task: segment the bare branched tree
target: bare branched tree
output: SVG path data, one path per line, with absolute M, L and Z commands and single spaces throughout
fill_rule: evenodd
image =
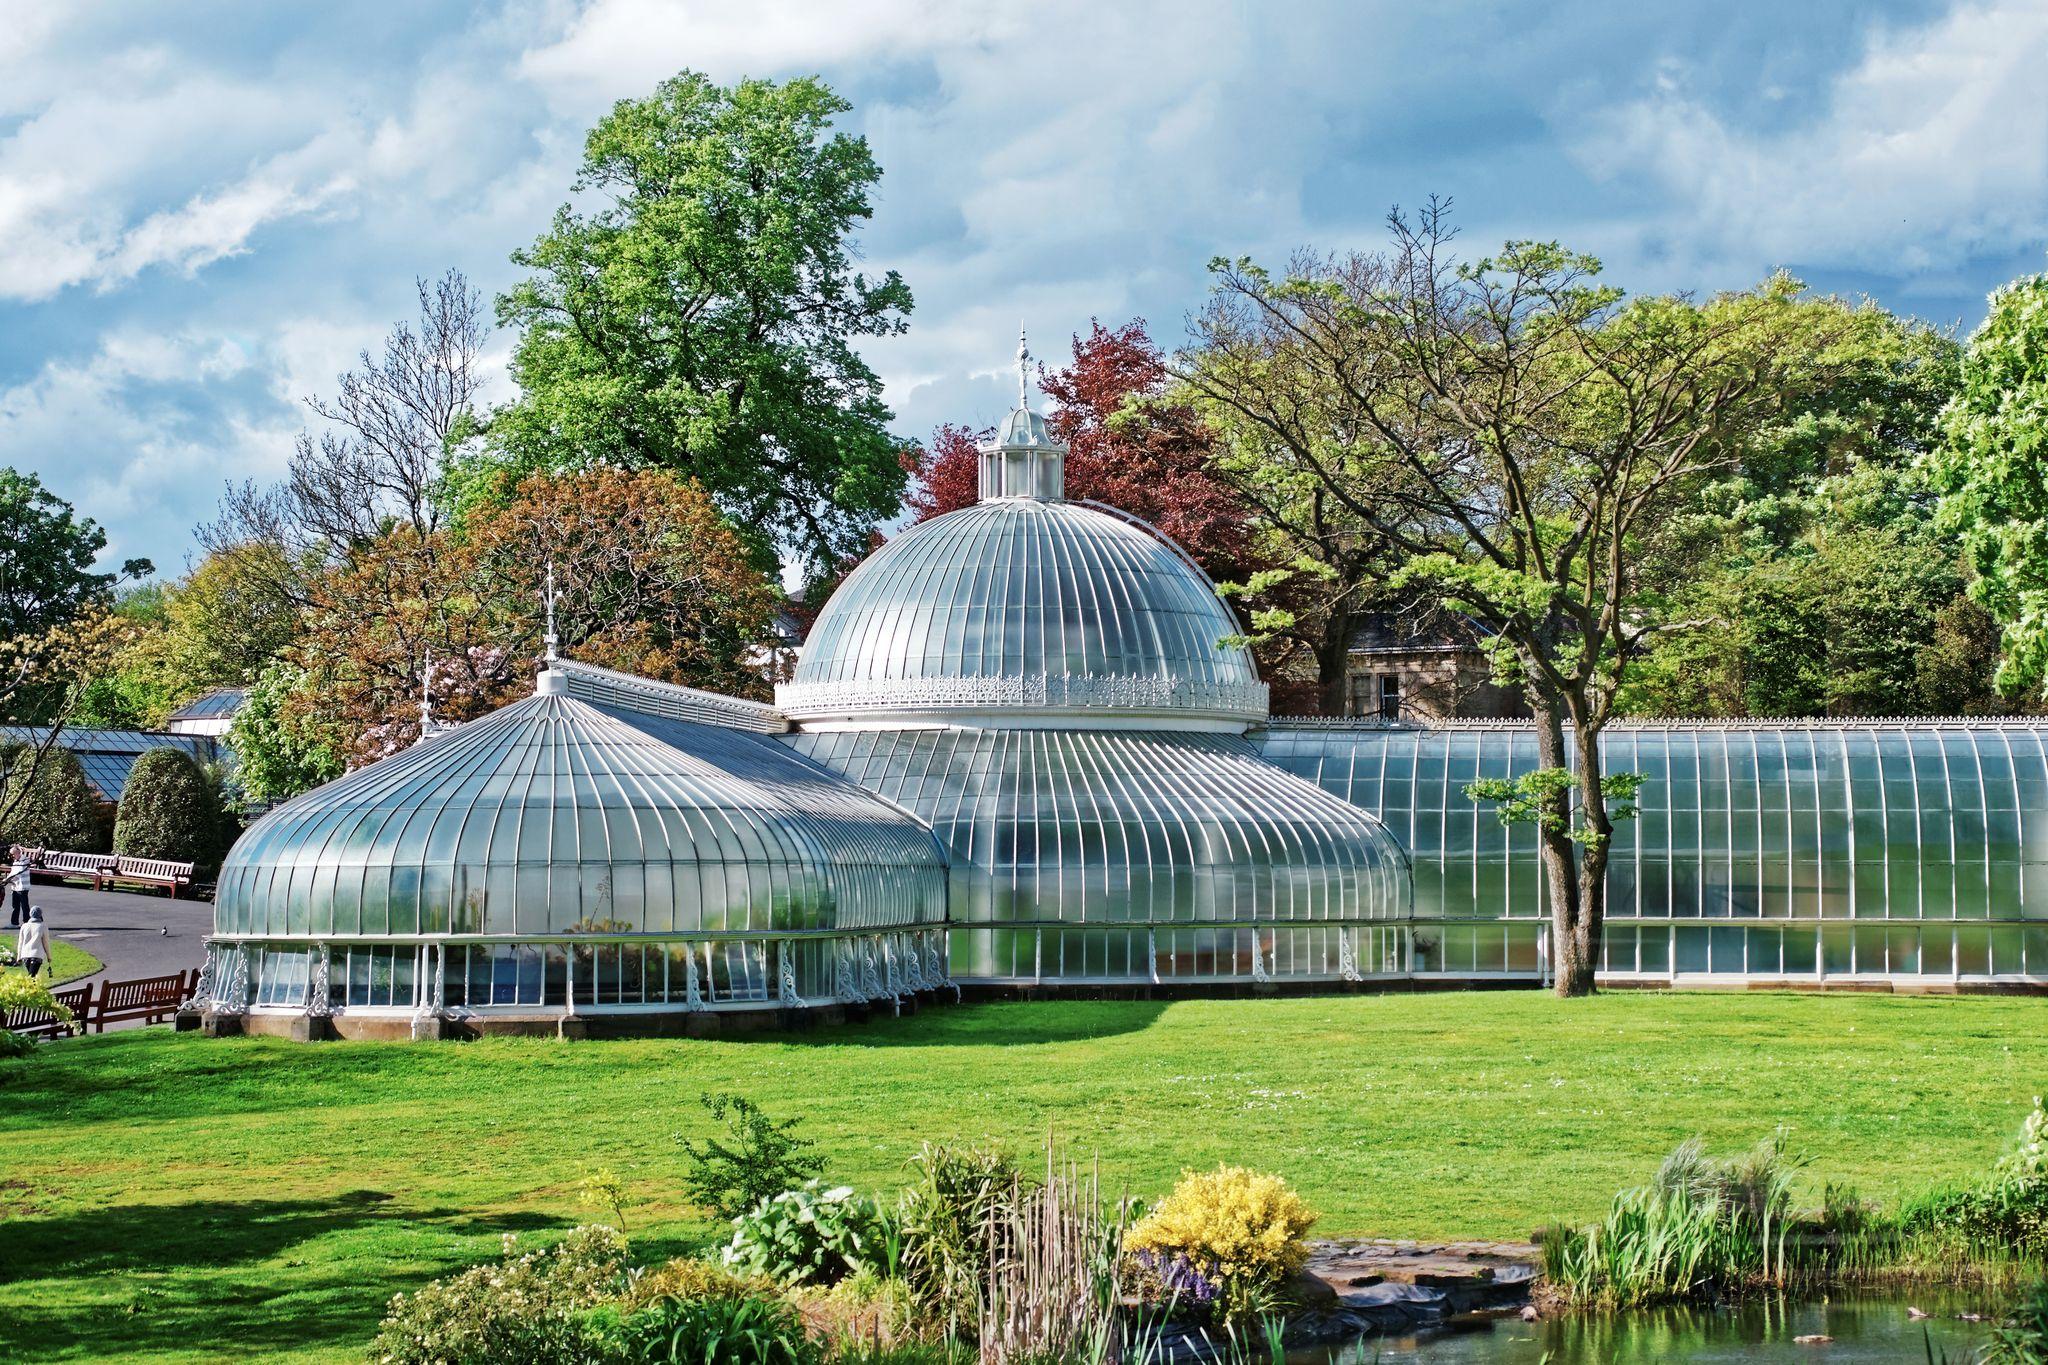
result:
M 379 354 L 362 351 L 356 368 L 339 376 L 333 398 L 308 397 L 307 405 L 328 427 L 300 435 L 284 481 L 274 486 L 230 485 L 217 518 L 197 530 L 201 544 L 213 554 L 252 544 L 278 549 L 276 590 L 303 607 L 312 569 L 349 562 L 353 552 L 391 530 L 409 530 L 431 537 L 442 517 L 436 494 L 445 458 L 471 427 L 482 382 L 479 361 L 489 329 L 483 298 L 460 273 L 452 270 L 435 281 L 416 281 L 420 312 L 417 327 L 402 322 L 389 333 Z

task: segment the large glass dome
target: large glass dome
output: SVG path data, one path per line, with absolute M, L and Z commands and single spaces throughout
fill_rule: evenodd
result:
M 840 587 L 816 621 L 791 681 L 778 690 L 778 706 L 803 723 L 937 714 L 945 718 L 1001 707 L 1006 724 L 1044 713 L 1081 726 L 1106 717 L 1205 718 L 1243 723 L 1264 717 L 1267 697 L 1246 649 L 1223 641 L 1240 629 L 1199 568 L 1148 528 L 1086 505 L 1019 495 L 989 500 L 913 527 L 872 555 Z

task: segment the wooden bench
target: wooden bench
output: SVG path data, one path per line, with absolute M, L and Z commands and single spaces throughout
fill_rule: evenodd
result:
M 140 1018 L 149 1023 L 159 1023 L 173 1017 L 197 985 L 197 972 L 193 971 L 166 976 L 117 982 L 102 982 L 98 1004 L 91 1017 L 92 1032 L 103 1033 L 108 1022 Z M 82 1028 L 86 1018 L 81 1011 L 80 1018 Z
M 93 988 L 88 985 L 55 990 L 51 993 L 56 1001 L 72 1011 L 74 1018 L 68 1022 L 50 1012 L 34 1009 L 16 1009 L 7 1011 L 2 1025 L 10 1032 L 32 1036 L 60 1038 L 82 1032 L 92 1011 Z
M 49 880 L 61 882 L 74 879 L 90 880 L 98 890 L 104 877 L 113 871 L 116 861 L 113 855 L 46 851 L 34 851 L 31 855 L 31 875 L 40 874 Z
M 194 863 L 118 856 L 112 860 L 112 866 L 101 871 L 95 881 L 97 890 L 120 883 L 168 888 L 172 899 L 179 898 L 184 890 L 191 886 Z

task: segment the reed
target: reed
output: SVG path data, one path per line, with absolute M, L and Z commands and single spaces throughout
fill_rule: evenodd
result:
M 1127 1339 L 1119 1320 L 1118 1269 L 1125 1219 L 1121 1203 L 1105 1212 L 1098 1170 L 1060 1159 L 1049 1143 L 1044 1182 L 1030 1185 L 1013 1175 L 1007 1194 L 990 1208 L 988 1273 L 980 1314 L 979 1348 L 981 1365 L 1115 1365 L 1126 1358 Z

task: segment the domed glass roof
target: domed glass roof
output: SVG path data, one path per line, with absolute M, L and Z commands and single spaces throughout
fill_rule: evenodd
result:
M 569 696 L 541 693 L 293 799 L 263 817 L 238 841 L 221 870 L 216 903 L 216 933 L 272 936 L 758 932 L 939 923 L 944 917 L 944 856 L 928 831 L 901 812 L 761 735 L 598 707 Z
M 1178 550 L 1144 526 L 1079 503 L 1001 497 L 914 526 L 870 556 L 826 603 L 797 662 L 795 678 L 777 690 L 776 703 L 799 721 L 988 710 L 1058 712 L 1080 726 L 1097 716 L 1204 717 L 1242 722 L 1265 717 L 1266 691 L 1244 647 L 1222 643 L 1239 627 L 1201 571 Z

